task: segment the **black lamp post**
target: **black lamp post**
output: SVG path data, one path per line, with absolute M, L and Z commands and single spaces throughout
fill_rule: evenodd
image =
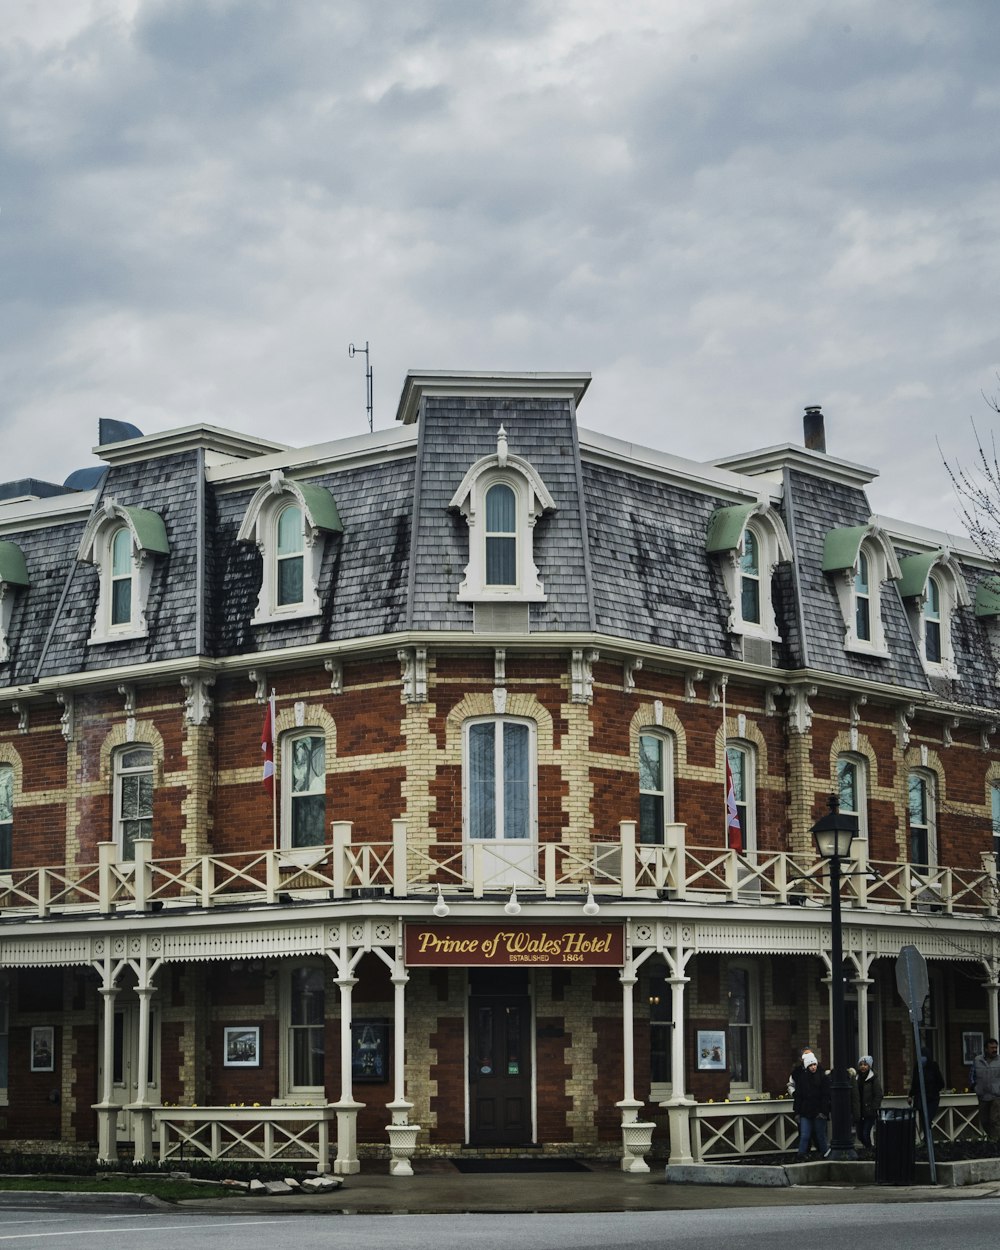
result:
M 858 831 L 857 816 L 840 813 L 838 796 L 831 795 L 829 801 L 830 813 L 818 820 L 811 830 L 819 856 L 830 862 L 831 925 L 832 1029 L 831 1126 L 831 1159 L 856 1159 L 851 1112 L 850 1086 L 846 1062 L 846 1029 L 843 966 L 841 901 L 840 897 L 841 861 L 850 858 L 851 844 Z

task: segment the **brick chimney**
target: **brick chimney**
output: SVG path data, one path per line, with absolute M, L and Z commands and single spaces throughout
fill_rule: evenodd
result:
M 820 452 L 826 453 L 826 446 L 824 418 L 820 405 L 806 406 L 803 420 L 804 432 L 804 444 L 807 449 Z

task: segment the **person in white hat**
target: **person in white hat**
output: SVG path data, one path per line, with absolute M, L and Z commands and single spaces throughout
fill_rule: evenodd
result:
M 796 1078 L 793 1105 L 793 1109 L 798 1118 L 800 1131 L 797 1161 L 802 1162 L 808 1156 L 810 1145 L 814 1144 L 821 1157 L 826 1158 L 830 1152 L 828 1144 L 827 1129 L 830 1114 L 831 1092 L 829 1076 L 820 1068 L 816 1055 L 809 1049 L 802 1054 L 803 1071 Z

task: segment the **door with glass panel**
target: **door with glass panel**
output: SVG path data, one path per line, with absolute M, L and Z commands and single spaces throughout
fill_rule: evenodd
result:
M 531 1000 L 529 996 L 527 974 L 519 971 L 484 970 L 470 971 L 469 1024 L 469 1144 L 477 1147 L 529 1145 L 533 1139 L 531 1089 Z
M 127 1109 L 139 1096 L 140 1064 L 146 1063 L 147 1101 L 158 1104 L 160 1097 L 160 1025 L 159 1009 L 155 1003 L 150 1006 L 149 1047 L 145 1056 L 140 1055 L 139 1036 L 139 1003 L 134 991 L 124 989 L 118 994 L 114 1012 L 112 1051 L 112 1084 L 111 1101 L 121 1108 L 117 1118 L 117 1140 L 124 1142 L 134 1141 L 133 1114 Z M 103 1020 L 98 1051 L 98 1093 L 101 1098 L 104 1087 L 103 1054 Z
M 467 880 L 480 871 L 484 887 L 536 884 L 538 877 L 534 769 L 535 746 L 533 722 L 503 716 L 471 721 L 465 725 L 464 818 Z

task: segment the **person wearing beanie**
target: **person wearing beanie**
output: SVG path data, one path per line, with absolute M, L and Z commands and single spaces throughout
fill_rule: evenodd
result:
M 852 1108 L 852 1116 L 856 1129 L 858 1138 L 867 1150 L 873 1146 L 872 1135 L 883 1098 L 883 1088 L 873 1068 L 873 1058 L 869 1055 L 863 1055 L 858 1059 L 856 1079 L 851 1086 Z
M 822 1158 L 829 1156 L 827 1133 L 827 1124 L 830 1115 L 831 1097 L 830 1078 L 820 1067 L 816 1055 L 809 1049 L 802 1054 L 802 1071 L 796 1076 L 793 1109 L 798 1118 L 800 1132 L 797 1157 L 798 1162 L 805 1161 L 812 1142 Z

